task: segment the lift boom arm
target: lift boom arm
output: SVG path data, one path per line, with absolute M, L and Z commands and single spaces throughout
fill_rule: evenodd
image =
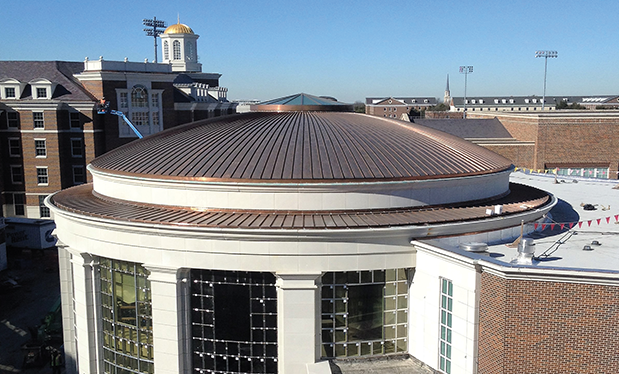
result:
M 143 136 L 134 125 L 125 115 L 123 112 L 109 109 L 109 102 L 105 101 L 102 101 L 102 102 L 97 109 L 97 113 L 100 114 L 112 114 L 121 117 L 127 124 L 137 136 L 137 137 L 141 139 L 144 137 Z

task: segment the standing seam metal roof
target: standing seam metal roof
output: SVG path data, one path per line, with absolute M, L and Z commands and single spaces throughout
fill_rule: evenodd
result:
M 502 215 L 516 214 L 541 208 L 551 202 L 550 196 L 543 191 L 523 185 L 511 184 L 509 194 L 499 198 L 456 204 L 388 209 L 325 211 L 273 211 L 218 209 L 199 210 L 150 204 L 135 203 L 107 197 L 93 192 L 91 183 L 64 190 L 52 196 L 51 203 L 60 209 L 77 214 L 98 218 L 140 223 L 202 227 L 210 227 L 252 229 L 342 229 L 390 227 L 399 226 L 437 224 L 462 221 L 488 219 L 487 210 L 492 209 L 499 203 L 503 208 Z
M 198 122 L 174 128 L 126 145 L 95 159 L 92 163 L 93 169 L 123 175 L 168 179 L 269 182 L 290 182 L 380 181 L 426 179 L 487 174 L 512 168 L 510 161 L 490 151 L 451 135 L 418 125 L 360 114 L 337 112 L 286 112 L 282 113 L 249 113 Z

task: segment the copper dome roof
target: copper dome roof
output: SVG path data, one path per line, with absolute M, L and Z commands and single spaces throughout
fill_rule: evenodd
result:
M 508 159 L 457 137 L 419 125 L 361 114 L 337 112 L 286 112 L 282 113 L 249 113 L 207 120 L 180 126 L 128 144 L 93 160 L 91 166 L 94 170 L 124 175 L 134 175 L 147 178 L 188 180 L 218 180 L 222 181 L 300 183 L 348 181 L 362 182 L 443 178 L 487 174 L 510 169 L 512 165 Z

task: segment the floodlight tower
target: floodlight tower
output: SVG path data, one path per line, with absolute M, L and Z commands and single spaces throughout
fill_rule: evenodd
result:
M 468 74 L 473 72 L 473 66 L 460 66 L 459 69 L 460 73 L 464 74 L 465 76 L 465 83 L 464 98 L 463 117 L 465 120 L 466 118 L 466 103 L 467 79 Z
M 544 83 L 543 90 L 542 107 L 542 111 L 544 110 L 545 104 L 546 85 L 547 69 L 547 62 L 548 58 L 556 58 L 558 57 L 558 53 L 559 52 L 555 51 L 540 50 L 535 52 L 535 57 L 537 58 L 541 57 L 545 58 L 545 62 Z
M 157 63 L 157 37 L 164 32 L 165 26 L 166 28 L 165 21 L 158 20 L 154 16 L 153 19 L 143 19 L 143 25 L 148 27 L 143 29 L 146 33 L 147 36 L 154 36 L 154 45 L 155 57 L 154 62 Z

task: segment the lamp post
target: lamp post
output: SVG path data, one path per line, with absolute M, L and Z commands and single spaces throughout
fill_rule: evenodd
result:
M 143 19 L 143 25 L 148 27 L 143 29 L 146 33 L 147 36 L 154 36 L 154 45 L 155 57 L 154 62 L 157 63 L 157 37 L 165 31 L 160 28 L 166 28 L 165 21 L 158 20 L 154 16 L 153 19 Z
M 467 98 L 466 100 L 467 82 L 467 78 L 468 74 L 473 72 L 473 66 L 460 66 L 459 69 L 460 73 L 464 74 L 465 76 L 465 82 L 464 97 L 463 118 L 464 119 L 466 119 L 466 104 Z
M 536 58 L 543 57 L 545 60 L 544 85 L 543 88 L 542 109 L 543 112 L 545 105 L 546 84 L 547 70 L 547 62 L 548 58 L 557 58 L 558 56 L 558 51 L 553 51 L 541 50 L 535 52 L 535 56 Z

